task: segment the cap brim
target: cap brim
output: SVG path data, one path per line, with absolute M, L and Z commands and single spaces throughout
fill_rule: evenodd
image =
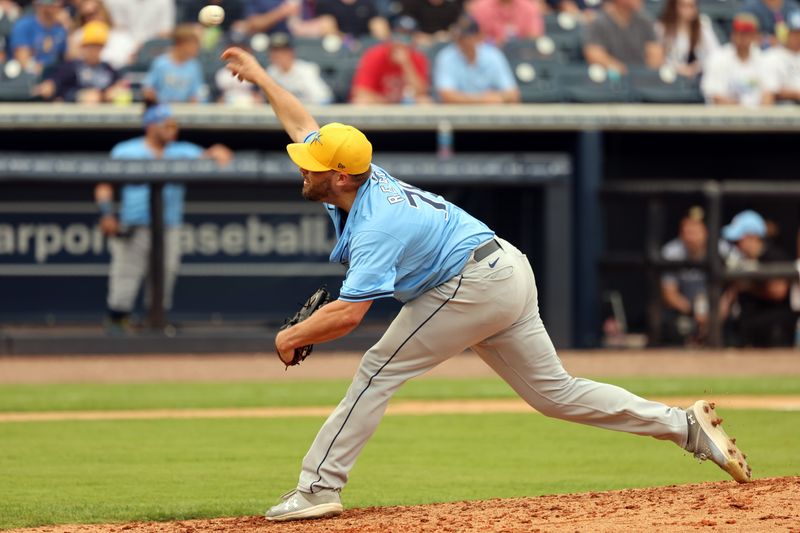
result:
M 742 236 L 739 228 L 732 225 L 722 227 L 722 234 L 723 238 L 729 241 L 734 242 L 740 240 Z
M 327 171 L 331 169 L 317 161 L 309 152 L 309 145 L 305 143 L 292 143 L 287 145 L 287 151 L 292 161 L 299 167 L 305 170 L 319 172 Z

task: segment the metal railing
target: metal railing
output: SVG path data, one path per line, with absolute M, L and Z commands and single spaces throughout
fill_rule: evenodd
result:
M 707 293 L 709 304 L 709 331 L 707 343 L 710 347 L 720 347 L 723 343 L 722 333 L 723 325 L 720 319 L 719 304 L 725 283 L 737 280 L 763 280 L 775 278 L 797 279 L 798 271 L 794 262 L 772 263 L 744 269 L 726 267 L 718 250 L 718 245 L 721 235 L 723 201 L 727 198 L 754 198 L 796 202 L 800 197 L 800 183 L 773 181 L 715 181 L 691 182 L 672 180 L 628 181 L 621 180 L 604 184 L 600 192 L 602 198 L 632 197 L 638 199 L 644 197 L 647 204 L 647 217 L 644 254 L 608 253 L 601 257 L 601 266 L 614 269 L 640 269 L 645 271 L 647 280 L 647 311 L 648 333 L 651 343 L 657 344 L 660 338 L 661 314 L 660 273 L 683 268 L 700 268 L 707 274 Z M 675 196 L 689 196 L 702 197 L 706 207 L 706 222 L 708 229 L 708 247 L 704 261 L 671 261 L 661 258 L 661 247 L 663 242 L 665 214 L 664 205 L 666 198 Z

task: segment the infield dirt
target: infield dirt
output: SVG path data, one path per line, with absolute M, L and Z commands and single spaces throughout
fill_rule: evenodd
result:
M 13 531 L 31 533 L 193 533 L 226 531 L 242 533 L 269 532 L 305 533 L 474 532 L 611 532 L 626 531 L 637 532 L 727 531 L 800 533 L 800 477 L 759 479 L 747 485 L 724 482 L 576 494 L 553 495 L 526 498 L 467 501 L 406 507 L 384 507 L 347 510 L 338 518 L 288 523 L 271 523 L 259 516 L 163 522 L 93 525 L 53 526 Z

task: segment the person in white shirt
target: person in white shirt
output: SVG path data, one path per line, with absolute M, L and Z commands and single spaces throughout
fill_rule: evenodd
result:
M 276 33 L 270 36 L 269 53 L 270 64 L 267 70 L 268 74 L 281 86 L 295 96 L 304 104 L 326 104 L 334 101 L 331 89 L 320 76 L 320 67 L 314 63 L 295 58 L 292 38 L 286 33 Z
M 146 42 L 156 38 L 168 38 L 176 26 L 176 11 L 175 0 L 104 0 L 105 5 L 116 27 L 127 31 L 134 41 L 136 49 Z
M 718 40 L 709 17 L 698 12 L 697 0 L 667 0 L 662 13 L 655 27 L 657 37 L 664 49 L 665 57 L 665 64 L 675 69 L 678 74 L 688 77 L 695 77 L 702 71 L 706 60 L 710 54 L 721 46 Z
M 776 100 L 785 103 L 800 103 L 800 10 L 791 14 L 787 20 L 788 34 L 785 45 L 772 48 L 766 52 L 767 75 L 766 80 L 767 87 L 775 96 Z
M 774 97 L 766 86 L 767 70 L 764 57 L 757 45 L 759 37 L 758 22 L 754 16 L 748 13 L 739 13 L 734 18 L 732 27 L 731 42 L 720 48 L 709 57 L 701 84 L 701 88 L 708 104 L 739 105 L 750 107 L 774 104 Z

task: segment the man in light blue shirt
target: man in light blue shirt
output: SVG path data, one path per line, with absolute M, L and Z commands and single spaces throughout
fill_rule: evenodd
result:
M 520 94 L 512 71 L 504 54 L 493 45 L 483 41 L 477 22 L 465 15 L 451 29 L 454 41 L 440 50 L 436 57 L 434 67 L 434 86 L 439 99 L 444 103 L 466 104 L 473 103 L 515 103 L 520 101 Z
M 125 184 L 120 189 L 118 213 L 113 202 L 113 189 L 109 183 L 100 183 L 95 190 L 95 199 L 101 212 L 100 227 L 110 238 L 111 262 L 107 302 L 109 328 L 114 332 L 126 330 L 129 316 L 135 305 L 142 283 L 148 272 L 150 248 L 150 184 Z M 143 116 L 145 135 L 119 143 L 112 149 L 111 158 L 120 160 L 163 159 L 184 160 L 211 158 L 223 165 L 229 163 L 233 152 L 221 145 L 215 145 L 206 150 L 195 144 L 177 140 L 178 126 L 168 105 L 155 105 L 146 110 Z M 180 262 L 179 230 L 183 220 L 185 186 L 181 184 L 166 184 L 163 189 L 165 237 L 164 250 L 165 259 L 164 308 L 169 309 L 172 303 L 172 295 Z
M 162 103 L 195 102 L 205 102 L 208 95 L 201 64 L 197 58 L 199 51 L 199 42 L 195 29 L 188 25 L 180 25 L 175 29 L 173 37 L 174 45 L 170 50 L 154 59 L 143 83 L 143 94 L 148 101 Z
M 277 353 L 284 365 L 296 364 L 296 349 L 345 336 L 359 325 L 375 299 L 393 297 L 405 303 L 380 340 L 365 353 L 347 393 L 321 428 L 303 461 L 298 485 L 265 513 L 268 520 L 281 521 L 337 516 L 343 510 L 339 495 L 363 446 L 376 429 L 393 394 L 406 382 L 470 347 L 527 402 L 545 415 L 605 428 L 672 441 L 702 459 L 711 459 L 740 482 L 750 481 L 750 472 L 744 457 L 723 431 L 712 404 L 700 400 L 686 410 L 647 400 L 618 387 L 572 377 L 564 369 L 540 317 L 534 274 L 526 257 L 510 243 L 497 236 L 486 225 L 443 198 L 409 185 L 372 163 L 372 145 L 359 129 L 335 122 L 320 127 L 298 99 L 275 82 L 252 55 L 238 48 L 230 48 L 222 54 L 233 74 L 260 87 L 293 142 L 286 147 L 290 158 L 299 168 L 304 199 L 322 203 L 332 218 L 338 240 L 330 259 L 348 266 L 338 299 L 325 305 L 307 319 L 280 331 L 274 340 Z
M 10 36 L 9 47 L 12 55 L 26 70 L 40 74 L 44 68 L 56 65 L 64 56 L 67 46 L 67 31 L 57 19 L 62 8 L 61 0 L 35 0 L 34 5 L 34 12 L 19 19 L 14 25 Z

